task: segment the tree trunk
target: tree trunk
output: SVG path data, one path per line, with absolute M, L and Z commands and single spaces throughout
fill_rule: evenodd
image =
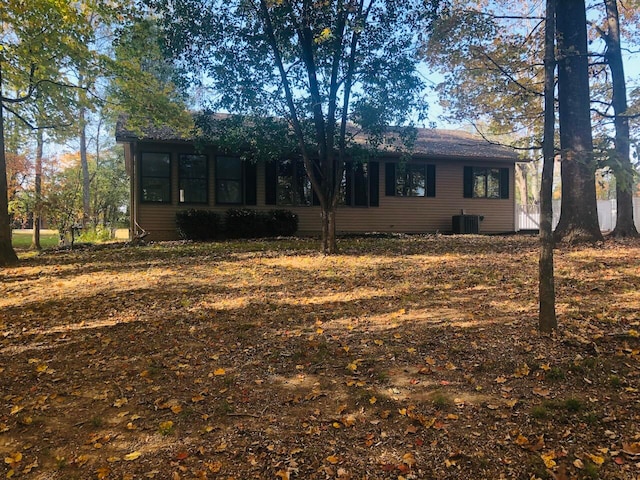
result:
M 556 0 L 547 0 L 546 12 L 544 69 L 545 73 L 544 104 L 544 116 L 543 165 L 540 195 L 541 212 L 540 217 L 540 244 L 539 271 L 539 331 L 549 333 L 557 329 L 557 320 L 555 308 L 554 257 L 553 250 L 554 246 L 552 228 L 552 221 L 553 217 L 552 204 L 553 175 L 555 151 L 555 115 L 554 78 L 555 65 L 554 44 Z
M 615 151 L 612 166 L 616 179 L 616 191 L 617 211 L 616 226 L 612 234 L 617 237 L 638 237 L 638 232 L 634 224 L 633 211 L 633 167 L 630 161 L 630 133 L 629 120 L 625 115 L 628 107 L 627 102 L 626 85 L 621 47 L 619 16 L 617 0 L 605 0 L 608 29 L 604 36 L 607 45 L 606 58 L 611 72 L 612 84 L 612 104 L 615 115 L 614 123 L 615 127 Z
M 594 158 L 590 114 L 590 99 L 585 5 L 584 0 L 564 0 L 558 2 L 556 15 L 558 48 L 558 87 L 560 138 L 562 154 L 561 176 L 562 182 L 562 199 L 560 220 L 555 232 L 556 240 L 572 243 L 591 242 L 603 240 L 598 223 L 595 180 L 596 163 Z
M 33 214 L 33 232 L 31 249 L 41 250 L 40 235 L 40 228 L 42 205 L 42 170 L 43 148 L 43 133 L 41 129 L 38 129 L 36 133 L 36 143 L 35 172 L 35 202 Z
M 2 65 L 0 61 L 0 267 L 11 265 L 18 262 L 17 256 L 12 246 L 11 227 L 10 222 L 11 220 L 8 209 L 8 187 L 7 178 L 6 157 L 4 135 L 4 112 L 1 100 L 2 90 Z
M 80 144 L 80 157 L 82 173 L 82 182 L 83 214 L 82 223 L 84 228 L 87 227 L 90 217 L 90 179 L 87 153 L 86 130 L 86 122 L 85 117 L 86 111 L 85 107 L 81 107 L 79 112 Z

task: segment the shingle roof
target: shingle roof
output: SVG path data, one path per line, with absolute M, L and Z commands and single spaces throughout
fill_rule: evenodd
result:
M 481 137 L 464 131 L 426 128 L 417 128 L 417 136 L 412 151 L 413 155 L 435 158 L 466 159 L 474 159 L 479 160 L 486 159 L 510 162 L 515 162 L 519 160 L 517 153 L 512 148 L 496 143 L 492 143 Z M 126 117 L 120 117 L 116 126 L 116 141 L 121 142 L 129 142 L 138 140 L 145 141 L 172 142 L 188 142 L 196 140 L 194 136 L 181 134 L 168 127 L 155 128 L 153 127 L 145 128 L 142 135 L 126 128 Z M 396 150 L 392 144 L 381 148 L 391 153 Z M 356 142 L 360 136 L 363 142 L 364 136 L 356 135 Z M 227 115 L 216 114 L 216 116 L 223 117 Z

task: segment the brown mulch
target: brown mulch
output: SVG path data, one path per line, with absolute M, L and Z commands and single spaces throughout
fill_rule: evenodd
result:
M 53 479 L 571 479 L 575 478 L 640 479 L 640 241 L 608 241 L 601 245 L 556 250 L 558 333 L 550 337 L 537 333 L 537 241 L 534 237 L 415 236 L 392 238 L 353 238 L 340 241 L 341 254 L 323 257 L 312 240 L 251 241 L 209 244 L 169 243 L 138 247 L 117 246 L 27 256 L 17 268 L 0 270 L 0 454 L 4 460 L 0 473 L 8 478 Z

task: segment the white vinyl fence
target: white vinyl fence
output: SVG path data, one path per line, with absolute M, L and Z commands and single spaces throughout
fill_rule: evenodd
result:
M 536 205 L 516 205 L 517 230 L 535 230 L 539 229 L 540 206 Z M 597 205 L 600 228 L 603 231 L 612 231 L 615 227 L 617 210 L 615 198 L 614 200 L 598 200 Z M 633 199 L 634 213 L 634 220 L 637 228 L 640 230 L 640 198 L 637 197 Z M 553 201 L 553 228 L 555 228 L 559 220 L 560 212 L 560 200 Z

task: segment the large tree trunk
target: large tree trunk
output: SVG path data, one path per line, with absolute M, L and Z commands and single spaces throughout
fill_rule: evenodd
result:
M 562 199 L 560 220 L 555 232 L 556 240 L 572 243 L 599 241 L 603 239 L 598 223 L 595 182 L 595 171 L 596 167 L 593 151 L 591 124 L 586 21 L 585 4 L 584 0 L 561 0 L 557 6 L 558 74 L 558 87 L 560 139 L 562 154 L 561 174 L 562 184 Z
M 14 264 L 18 262 L 18 258 L 12 246 L 11 230 L 10 221 L 11 221 L 8 209 L 8 187 L 7 178 L 6 157 L 4 135 L 4 112 L 1 100 L 0 102 L 0 267 Z M 0 98 L 2 94 L 2 65 L 0 61 Z
M 36 146 L 35 169 L 35 202 L 33 214 L 33 232 L 31 248 L 39 250 L 41 249 L 40 236 L 40 229 L 42 205 L 42 170 L 43 148 L 43 133 L 41 129 L 38 129 L 36 133 Z
M 79 113 L 80 155 L 82 173 L 82 177 L 83 219 L 82 218 L 83 227 L 87 227 L 90 217 L 90 180 L 87 151 L 86 130 L 86 121 L 85 117 L 86 113 L 86 109 L 82 106 Z
M 555 151 L 555 116 L 554 77 L 555 65 L 554 44 L 556 0 L 547 0 L 546 12 L 544 69 L 545 73 L 544 104 L 544 118 L 543 165 L 540 195 L 541 208 L 540 221 L 539 294 L 539 331 L 550 333 L 557 328 L 557 320 L 555 308 L 554 257 L 553 250 L 554 246 L 552 228 L 552 221 L 553 217 L 552 204 L 553 175 Z
M 630 161 L 630 134 L 629 119 L 625 116 L 628 107 L 627 102 L 626 85 L 621 47 L 619 16 L 617 5 L 617 0 L 605 0 L 608 30 L 604 35 L 607 47 L 606 58 L 611 72 L 612 84 L 612 103 L 615 115 L 614 123 L 615 127 L 615 153 L 612 166 L 616 179 L 616 188 L 617 210 L 616 226 L 612 234 L 618 237 L 639 236 L 634 223 L 633 212 L 633 167 Z

